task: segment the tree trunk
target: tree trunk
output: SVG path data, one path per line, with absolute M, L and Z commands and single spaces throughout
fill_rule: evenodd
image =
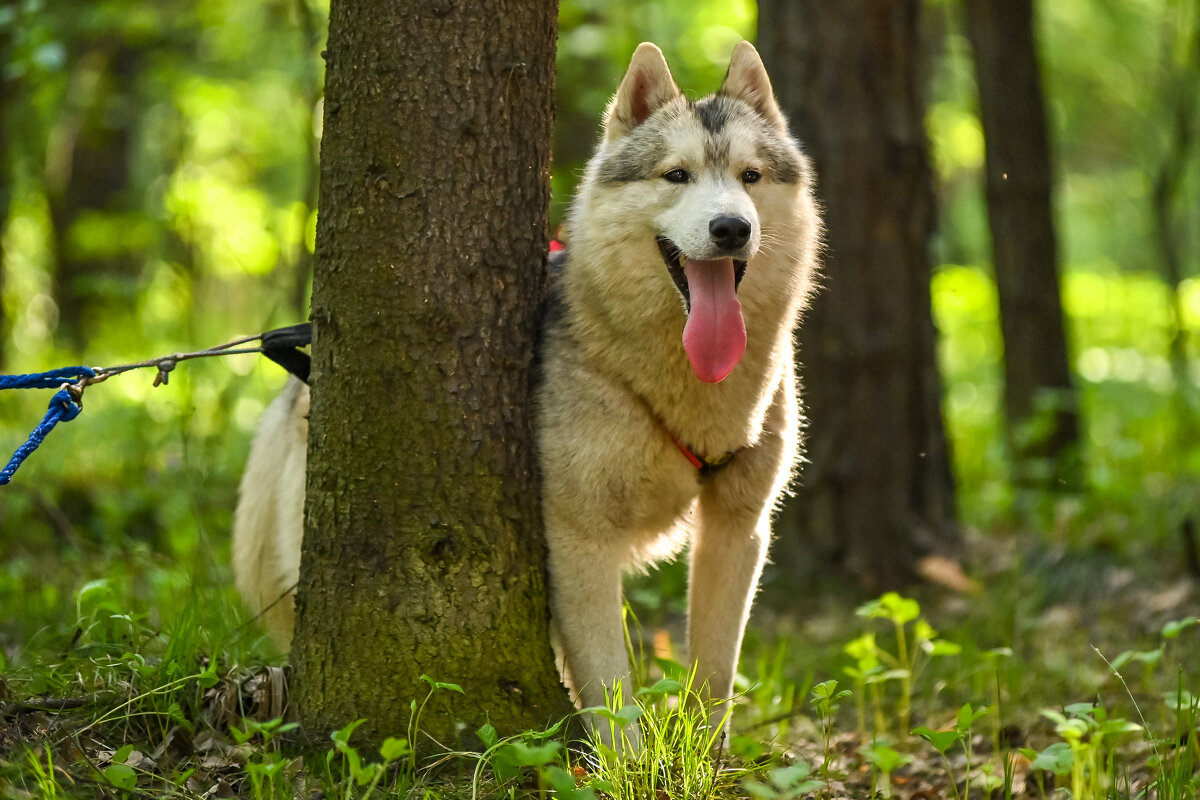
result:
M 941 391 L 932 319 L 927 244 L 934 216 L 924 119 L 920 0 L 867 0 L 848 4 L 819 0 L 761 0 L 758 43 L 793 129 L 813 158 L 827 226 L 824 284 L 799 333 L 807 421 L 807 463 L 799 491 L 783 514 L 774 556 L 786 571 L 798 569 L 815 555 L 855 574 L 867 586 L 895 585 L 911 578 L 921 556 L 953 552 L 957 545 L 952 480 L 940 408 Z
M 17 131 L 11 114 L 6 114 L 0 121 L 0 372 L 8 371 L 6 361 L 9 325 L 5 313 L 3 300 L 6 268 L 8 258 L 4 248 L 4 241 L 12 205 L 15 174 Z M 12 64 L 14 59 L 14 31 L 16 23 L 23 22 L 19 10 L 8 25 L 0 26 L 0 64 Z M 5 73 L 0 75 L 0 108 L 13 109 L 17 107 L 18 93 L 17 77 Z
M 1061 300 L 1052 204 L 1053 177 L 1042 89 L 1034 38 L 1032 0 L 966 0 L 967 33 L 974 51 L 982 122 L 986 143 L 986 192 L 1004 349 L 1006 433 L 1013 458 L 1014 481 L 1018 487 L 1051 489 L 1079 487 L 1080 469 L 1078 405 L 1070 371 Z
M 71 61 L 75 66 L 69 84 L 65 111 L 52 140 L 58 145 L 48 149 L 46 174 L 56 256 L 55 294 L 59 315 L 58 331 L 72 350 L 82 355 L 93 331 L 95 319 L 104 313 L 105 306 L 132 295 L 141 261 L 124 246 L 114 244 L 115 235 L 99 243 L 94 233 L 89 241 L 82 240 L 78 227 L 90 219 L 104 221 L 115 232 L 129 223 L 117 218 L 134 214 L 131 179 L 135 117 L 134 89 L 141 66 L 142 52 L 126 43 L 87 48 L 77 43 Z
M 445 747 L 462 747 L 488 719 L 503 734 L 547 724 L 570 711 L 550 650 L 530 396 L 536 324 L 546 254 L 556 5 L 535 0 L 377 3 L 366 0 L 333 0 L 331 11 L 313 308 L 314 340 L 306 518 L 293 653 L 295 708 L 308 737 L 318 737 L 363 716 L 371 739 L 405 734 L 412 699 L 420 703 L 428 689 L 419 676 L 460 684 L 465 694 L 440 691 L 423 711 L 418 727 Z

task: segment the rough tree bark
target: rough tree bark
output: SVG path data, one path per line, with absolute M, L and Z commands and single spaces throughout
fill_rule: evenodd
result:
M 313 312 L 315 331 L 305 533 L 293 650 L 295 708 L 307 735 L 314 738 L 363 716 L 368 736 L 404 735 L 411 701 L 425 696 L 421 675 L 462 685 L 465 693 L 440 692 L 424 711 L 419 727 L 446 747 L 460 746 L 487 719 L 504 734 L 546 724 L 570 710 L 550 653 L 543 570 L 543 545 L 530 408 L 531 364 L 546 249 L 556 4 L 530 0 L 378 3 L 367 0 L 332 0 L 329 31 Z
M 895 585 L 912 577 L 921 557 L 957 549 L 952 480 L 940 407 L 941 385 L 936 361 L 927 243 L 935 219 L 924 120 L 920 0 L 867 0 L 848 4 L 819 0 L 761 0 L 759 12 L 759 47 L 794 131 L 814 160 L 827 229 L 823 292 L 814 301 L 799 334 L 807 421 L 807 463 L 798 492 L 783 513 L 773 556 L 786 569 L 796 569 L 817 554 L 858 576 L 866 586 Z
M 1080 470 L 1078 402 L 1071 376 L 1062 308 L 1052 201 L 1053 173 L 1045 109 L 1034 35 L 1032 0 L 967 0 L 965 13 L 968 35 L 974 50 L 981 116 L 986 144 L 986 193 L 1004 348 L 1006 433 L 1013 460 L 1013 482 L 1020 488 L 1079 488 Z

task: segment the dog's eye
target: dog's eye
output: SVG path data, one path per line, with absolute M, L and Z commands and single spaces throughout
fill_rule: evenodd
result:
M 751 169 L 747 169 L 742 173 L 741 178 L 744 183 L 749 184 L 757 183 L 762 177 L 758 171 Z
M 662 177 L 668 181 L 674 183 L 682 184 L 688 182 L 690 178 L 689 172 L 681 168 L 676 168 L 665 173 Z

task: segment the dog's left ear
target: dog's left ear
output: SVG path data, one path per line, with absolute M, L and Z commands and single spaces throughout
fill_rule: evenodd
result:
M 786 129 L 786 122 L 774 96 L 769 78 L 759 55 L 754 47 L 747 41 L 740 41 L 734 49 L 726 76 L 718 94 L 739 99 L 747 103 L 769 121 L 781 129 Z

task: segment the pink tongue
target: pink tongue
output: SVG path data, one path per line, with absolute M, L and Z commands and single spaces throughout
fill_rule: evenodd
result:
M 688 260 L 685 265 L 691 308 L 683 333 L 683 345 L 696 376 L 704 382 L 715 383 L 724 379 L 734 368 L 743 356 L 746 346 L 746 332 L 740 303 L 736 295 L 733 259 L 726 258 L 708 261 Z

